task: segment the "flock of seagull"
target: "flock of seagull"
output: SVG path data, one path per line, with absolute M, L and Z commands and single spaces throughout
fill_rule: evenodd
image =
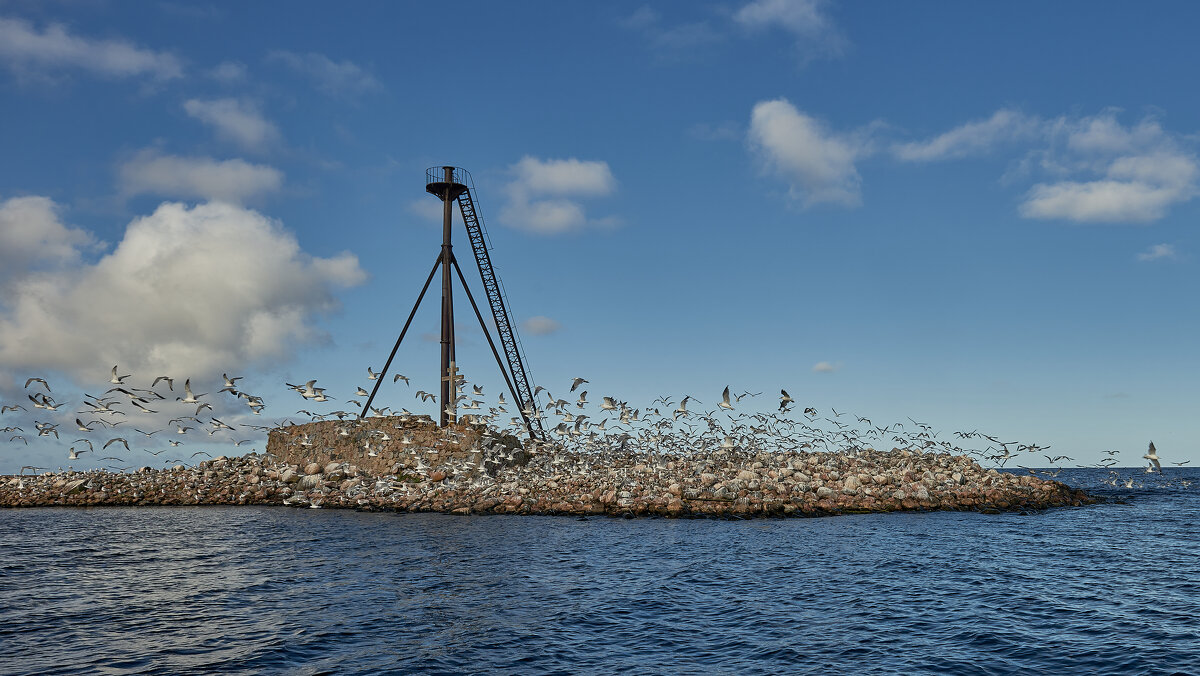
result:
M 733 393 L 727 386 L 710 408 L 692 394 L 676 400 L 665 395 L 639 407 L 610 395 L 589 401 L 585 378 L 573 378 L 565 398 L 558 398 L 539 385 L 534 392 L 535 401 L 545 398 L 546 404 L 528 403 L 522 410 L 506 401 L 502 393 L 492 405 L 486 402 L 483 389 L 455 373 L 455 403 L 446 411 L 459 421 L 488 427 L 500 434 L 524 435 L 526 418 L 537 420 L 556 446 L 602 458 L 607 453 L 640 453 L 685 456 L 724 451 L 765 452 L 784 450 L 828 451 L 854 454 L 870 449 L 897 448 L 965 455 L 1003 467 L 1015 458 L 1043 456 L 1054 470 L 1037 470 L 1015 461 L 1017 467 L 1054 478 L 1069 456 L 1046 454 L 1049 447 L 1009 441 L 973 430 L 942 437 L 931 425 L 908 418 L 908 423 L 876 424 L 868 418 L 831 409 L 827 415 L 812 407 L 799 407 L 786 390 L 780 389 L 777 408 L 751 405 L 762 393 Z M 153 378 L 148 388 L 138 388 L 114 365 L 106 392 L 99 396 L 85 393 L 71 431 L 82 436 L 70 442 L 67 460 L 120 448 L 133 454 L 133 446 L 154 457 L 167 451 L 143 448 L 164 439 L 169 448 L 181 447 L 188 432 L 207 433 L 213 443 L 241 446 L 252 440 L 237 438 L 297 424 L 290 416 L 277 419 L 271 424 L 228 423 L 214 416 L 218 396 L 229 397 L 219 404 L 224 412 L 237 402 L 246 408 L 230 417 L 260 416 L 267 405 L 263 397 L 240 389 L 239 377 L 222 374 L 223 386 L 214 394 L 193 392 L 190 378 L 184 381 L 181 394 L 174 390 L 175 378 L 164 374 Z M 33 376 L 24 383 L 32 411 L 23 404 L 0 405 L 0 415 L 21 410 L 33 416 L 42 411 L 61 421 L 34 419 L 30 432 L 14 424 L 1 428 L 11 442 L 29 442 L 26 434 L 61 439 L 71 415 L 54 396 L 49 381 Z M 319 412 L 303 409 L 296 412 L 312 421 L 336 418 L 354 426 L 368 390 L 360 386 L 347 401 L 356 409 Z M 284 383 L 309 405 L 336 401 L 315 379 L 300 385 Z M 414 419 L 429 420 L 404 408 L 371 407 L 371 416 L 397 416 L 404 423 Z M 178 451 L 161 460 L 167 464 L 187 464 L 209 452 L 202 450 L 189 454 Z M 1153 441 L 1143 458 L 1149 461 L 1146 472 L 1164 473 Z M 98 459 L 119 464 L 105 467 L 123 472 L 132 459 L 108 454 Z M 178 414 L 156 428 L 136 422 L 161 420 L 168 405 Z M 1094 467 L 1111 468 L 1118 463 L 1116 450 Z M 438 399 L 431 393 L 416 389 L 413 397 L 424 402 Z M 382 375 L 367 367 L 367 381 L 375 381 Z M 391 381 L 409 383 L 408 377 L 397 373 Z M 1117 471 L 1111 470 L 1111 485 L 1117 485 Z

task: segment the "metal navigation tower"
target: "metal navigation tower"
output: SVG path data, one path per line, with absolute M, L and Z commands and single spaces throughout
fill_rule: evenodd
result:
M 481 222 L 472 195 L 473 182 L 467 170 L 451 166 L 429 168 L 426 172 L 426 191 L 440 199 L 443 204 L 443 239 L 439 255 L 387 360 L 359 416 L 363 418 L 368 411 L 397 351 L 434 276 L 440 268 L 442 289 L 439 378 L 439 425 L 443 427 L 457 420 L 454 317 L 451 267 L 462 285 L 531 438 L 545 441 L 545 433 L 536 412 L 536 400 L 523 362 L 521 349 L 505 304 L 505 297 L 491 262 Z M 502 358 L 454 255 L 452 247 L 453 203 L 457 203 L 465 225 L 504 354 Z

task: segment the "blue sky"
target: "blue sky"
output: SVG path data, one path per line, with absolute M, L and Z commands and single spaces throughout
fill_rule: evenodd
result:
M 726 3 L 458 3 L 453 13 L 433 3 L 271 4 L 0 2 L 0 401 L 25 403 L 24 378 L 42 375 L 65 392 L 96 391 L 116 362 L 145 381 L 166 371 L 216 390 L 225 371 L 278 402 L 269 412 L 282 416 L 305 404 L 282 384 L 316 378 L 341 400 L 381 366 L 439 249 L 438 202 L 424 193 L 424 168 L 449 163 L 470 170 L 534 379 L 560 397 L 574 376 L 588 377 L 592 391 L 642 403 L 662 394 L 692 394 L 711 407 L 725 385 L 760 392 L 768 409 L 783 386 L 803 405 L 852 411 L 879 421 L 923 420 L 944 430 L 971 429 L 1042 444 L 1087 463 L 1116 448 L 1134 466 L 1151 438 L 1165 461 L 1197 458 L 1195 332 L 1198 92 L 1189 83 L 1197 8 L 1184 2 L 1143 8 L 1113 3 L 858 3 L 740 0 Z M 436 388 L 437 304 L 427 301 L 396 362 L 417 388 Z M 460 294 L 460 366 L 494 395 L 501 381 Z M 8 442 L 0 438 L 0 472 L 25 464 L 56 466 L 62 447 L 44 439 Z M 381 394 L 383 403 L 427 413 L 402 385 Z M 455 249 L 482 297 L 462 230 Z

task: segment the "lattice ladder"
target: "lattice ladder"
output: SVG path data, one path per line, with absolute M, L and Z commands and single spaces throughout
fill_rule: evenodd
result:
M 511 386 L 518 396 L 518 409 L 532 435 L 544 441 L 547 437 L 536 413 L 537 406 L 516 338 L 493 267 L 471 194 L 469 189 L 462 192 L 457 199 L 477 263 L 512 378 Z M 526 410 L 533 411 L 534 415 L 527 415 Z

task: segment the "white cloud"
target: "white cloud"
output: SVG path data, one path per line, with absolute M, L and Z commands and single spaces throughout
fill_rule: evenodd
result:
M 170 53 L 138 48 L 127 42 L 116 40 L 93 40 L 73 35 L 62 24 L 51 24 L 40 32 L 29 23 L 19 19 L 0 18 L 0 60 L 6 61 L 15 72 L 22 75 L 43 74 L 52 71 L 71 68 L 80 69 L 111 77 L 149 76 L 158 80 L 165 80 L 183 76 L 183 67 L 179 60 Z
M 844 39 L 823 10 L 826 3 L 820 0 L 755 0 L 745 5 L 734 14 L 734 20 L 745 28 L 756 30 L 779 28 L 792 34 L 796 39 L 798 48 L 808 51 L 815 49 L 834 54 L 838 53 L 844 45 Z
M 443 205 L 441 201 L 429 196 L 428 198 L 411 200 L 407 204 L 407 208 L 409 212 L 417 216 L 422 222 L 441 224 L 444 218 Z M 451 214 L 457 214 L 457 208 L 453 208 Z M 454 222 L 460 222 L 462 217 L 456 217 Z
M 1130 182 L 1108 179 L 1086 182 L 1063 181 L 1051 184 L 1038 184 L 1032 187 L 1018 211 L 1026 218 L 1073 220 L 1079 222 L 1126 222 L 1143 223 L 1157 220 L 1165 216 L 1167 207 L 1177 202 L 1190 198 L 1195 192 L 1191 187 L 1183 193 L 1174 186 L 1158 186 L 1141 182 Z
M 0 286 L 10 279 L 18 278 L 30 270 L 46 265 L 64 265 L 78 261 L 82 249 L 96 245 L 95 239 L 86 231 L 64 225 L 58 218 L 59 207 L 49 198 L 37 196 L 11 198 L 0 203 Z
M 119 174 L 122 194 L 126 197 L 143 194 L 150 194 L 176 198 L 212 199 L 238 203 L 263 194 L 276 191 L 283 185 L 283 173 L 267 165 L 251 164 L 239 159 L 221 161 L 207 157 L 185 157 L 162 154 L 153 149 L 144 149 L 119 166 Z
M 1124 222 L 1143 223 L 1161 219 L 1172 205 L 1192 199 L 1197 193 L 1197 178 L 1200 174 L 1195 157 L 1175 149 L 1165 148 L 1159 150 L 1148 150 L 1141 154 L 1122 156 L 1108 161 L 1104 178 L 1088 181 L 1065 180 L 1052 183 L 1038 183 L 1030 189 L 1019 209 L 1021 215 L 1028 218 L 1073 220 L 1079 222 Z
M 818 373 L 833 373 L 840 369 L 843 366 L 841 362 L 832 363 L 827 361 L 819 361 L 812 367 L 812 371 Z
M 228 84 L 238 82 L 245 79 L 247 75 L 247 69 L 245 65 L 239 62 L 226 60 L 222 62 L 207 72 L 208 76 L 220 82 Z
M 1151 246 L 1147 251 L 1137 254 L 1137 260 L 1144 262 L 1167 259 L 1168 260 L 1177 258 L 1177 253 L 1173 245 L 1164 243 Z
M 616 188 L 616 181 L 605 161 L 583 161 L 573 158 L 562 160 L 543 160 L 526 156 L 510 168 L 516 177 L 506 187 L 509 201 L 500 211 L 501 221 L 513 227 L 536 233 L 555 234 L 582 229 L 586 227 L 612 225 L 613 219 L 589 219 L 577 198 L 599 197 L 611 194 Z
M 257 106 L 250 102 L 229 98 L 210 100 L 191 99 L 184 103 L 184 109 L 189 115 L 214 128 L 218 137 L 235 143 L 248 150 L 261 150 L 278 141 L 280 135 L 276 126 L 264 118 Z
M 818 121 L 798 110 L 785 99 L 757 102 L 752 111 L 748 138 L 752 149 L 756 151 L 766 169 L 777 175 L 789 184 L 792 196 L 801 199 L 806 206 L 824 202 L 853 206 L 861 204 L 860 189 L 861 180 L 855 165 L 856 159 L 868 153 L 867 142 L 858 138 L 834 134 Z
M 642 33 L 653 48 L 661 50 L 680 51 L 694 49 L 724 41 L 724 36 L 704 20 L 669 26 L 663 25 L 659 13 L 647 6 L 642 6 L 620 22 L 626 27 Z
M 1000 144 L 1033 137 L 1037 135 L 1041 126 L 1041 122 L 1016 110 L 1002 109 L 995 112 L 989 119 L 962 125 L 926 141 L 897 144 L 891 149 L 897 158 L 908 161 L 930 161 L 964 157 L 988 152 Z
M 522 325 L 522 330 L 527 333 L 534 335 L 549 335 L 561 330 L 561 324 L 557 321 L 547 317 L 541 316 L 535 316 L 526 320 Z
M 80 383 L 95 383 L 113 362 L 143 375 L 219 373 L 253 364 L 286 359 L 296 345 L 328 339 L 313 323 L 314 317 L 338 309 L 334 290 L 359 284 L 366 278 L 355 256 L 347 252 L 326 259 L 304 254 L 294 236 L 278 222 L 254 211 L 221 202 L 189 206 L 166 202 L 150 215 L 132 221 L 115 249 L 94 263 L 30 273 L 13 285 L 0 316 L 0 368 L 20 373 L 53 370 L 69 374 Z
M 372 75 L 356 64 L 348 60 L 337 62 L 322 54 L 313 52 L 302 54 L 286 51 L 274 51 L 269 55 L 269 59 L 282 63 L 295 71 L 312 79 L 317 89 L 329 95 L 357 95 L 381 88 L 380 84 Z
M 933 161 L 987 153 L 1006 143 L 1033 140 L 1042 147 L 1028 152 L 1016 170 L 1006 173 L 1006 180 L 1017 180 L 1038 169 L 1054 178 L 1031 185 L 1017 211 L 1025 218 L 1072 220 L 1078 222 L 1145 223 L 1163 218 L 1171 206 L 1190 200 L 1200 192 L 1200 165 L 1182 137 L 1166 132 L 1154 118 L 1145 118 L 1129 127 L 1120 123 L 1115 110 L 1106 110 L 1095 116 L 1042 120 L 1003 108 L 987 120 L 967 123 L 926 141 L 893 145 L 892 151 L 900 160 Z

